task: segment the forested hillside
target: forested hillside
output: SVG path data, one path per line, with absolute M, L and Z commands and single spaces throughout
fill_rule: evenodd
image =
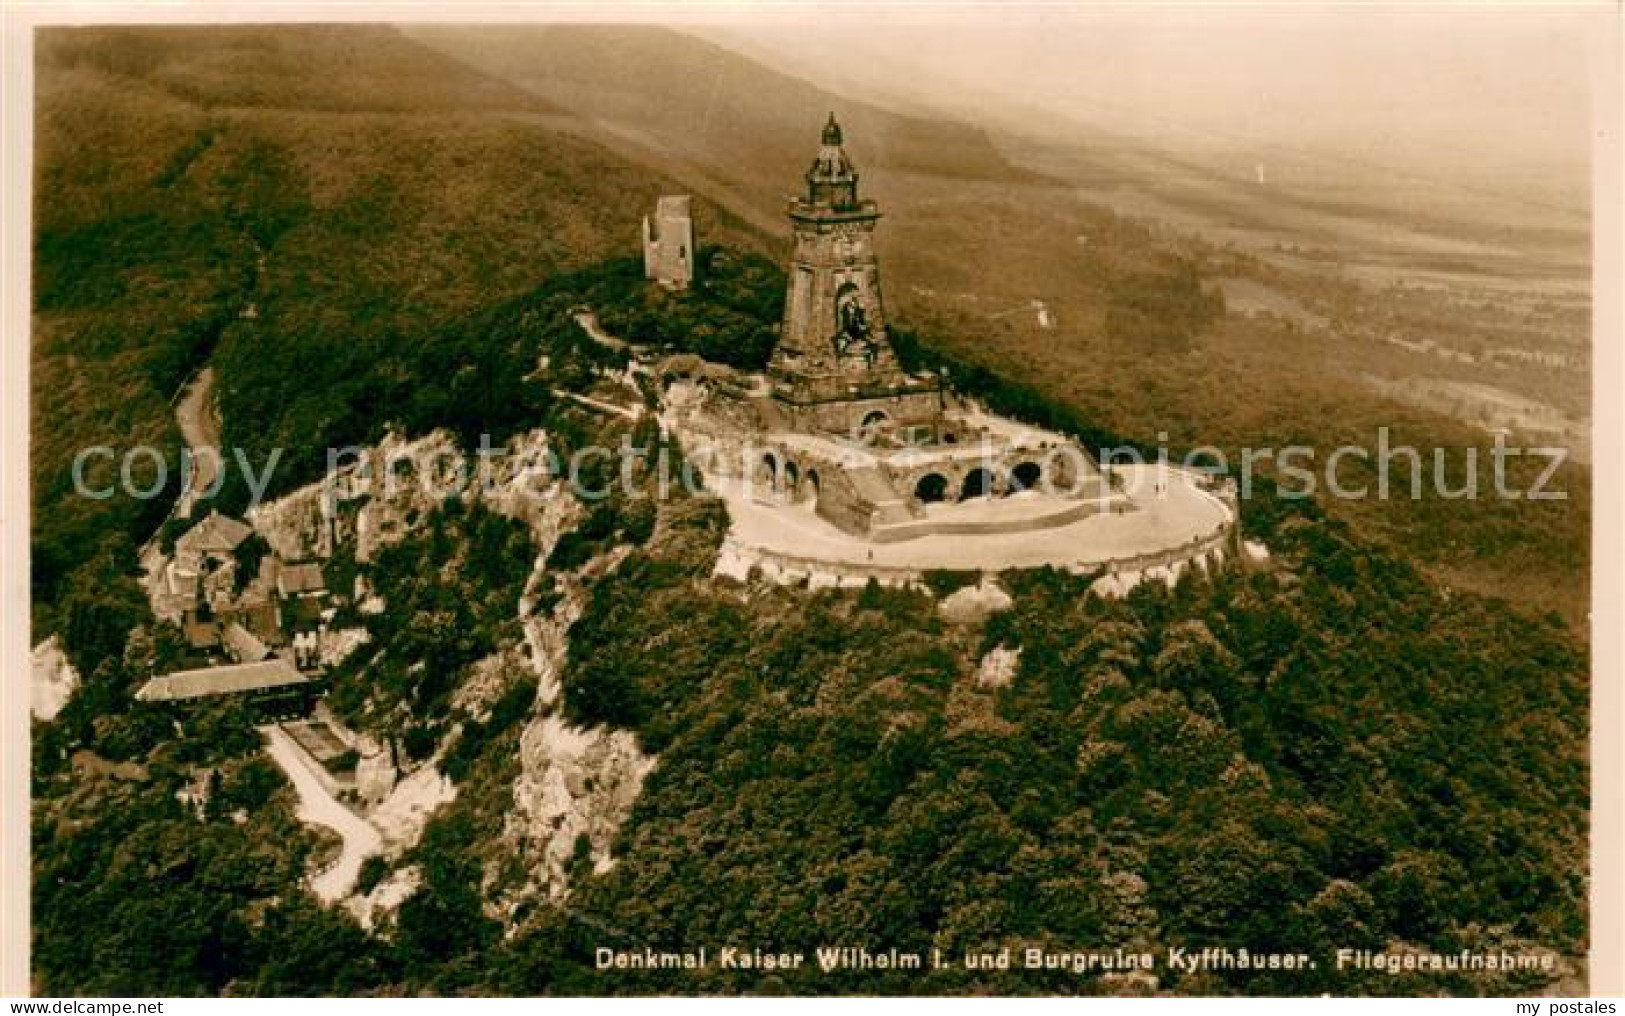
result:
M 383 26 L 47 29 L 39 33 L 33 370 L 34 596 L 36 638 L 64 629 L 72 655 L 86 673 L 117 650 L 139 604 L 128 583 L 135 553 L 174 503 L 180 442 L 169 401 L 189 374 L 211 360 L 219 366 L 226 445 L 247 447 L 262 470 L 270 448 L 284 449 L 274 480 L 285 490 L 321 467 L 324 447 L 374 439 L 383 420 L 409 421 L 399 402 L 439 375 L 419 353 L 454 316 L 535 287 L 550 274 L 634 247 L 639 218 L 670 182 L 550 123 L 551 107 L 536 97 L 425 50 Z M 70 466 L 80 448 L 154 446 L 167 454 L 169 486 L 152 498 L 95 500 L 74 495 Z M 755 240 L 701 200 L 697 211 L 704 236 Z M 93 488 L 118 480 L 118 463 L 95 458 L 87 474 Z M 155 478 L 153 462 L 138 459 L 134 478 L 143 489 Z M 393 376 L 389 393 L 356 380 Z
M 865 158 L 859 170 L 886 195 L 898 188 L 884 181 L 908 175 L 1008 183 L 1040 181 L 1041 177 L 1010 164 L 983 130 L 968 124 L 903 115 L 847 96 L 840 96 L 691 35 L 656 26 L 575 24 L 542 26 L 403 25 L 405 36 L 638 140 L 649 155 L 698 168 L 776 219 L 777 206 L 805 169 L 818 129 L 830 111 L 837 111 L 849 139 L 859 142 Z
M 695 580 L 696 547 L 650 550 L 603 583 L 573 636 L 568 695 L 584 714 L 607 698 L 663 757 L 624 837 L 622 865 L 515 942 L 499 983 L 510 990 L 1102 991 L 1104 982 L 1065 973 L 743 974 L 593 973 L 587 944 L 678 949 L 693 941 L 795 947 L 834 942 L 953 953 L 1010 946 L 1244 944 L 1255 950 L 1380 948 L 1401 942 L 1447 952 L 1538 943 L 1576 955 L 1585 936 L 1586 762 L 1584 658 L 1562 632 L 1475 597 L 1443 598 L 1408 568 L 1311 510 L 1249 517 L 1249 528 L 1280 554 L 1281 569 L 1185 582 L 1173 593 L 1147 588 L 1118 603 L 1084 595 L 1087 583 L 1046 572 L 1010 577 L 1018 606 L 980 631 L 943 626 L 927 598 L 872 589 L 860 595 L 755 589 L 747 606 L 724 584 Z M 1297 974 L 1163 978 L 1162 987 L 1179 991 L 1344 992 L 1525 991 L 1528 981 L 1341 973 L 1321 967 Z M 1001 690 L 977 689 L 968 678 L 981 654 L 1000 646 L 1023 650 L 1015 682 Z
M 414 864 L 424 876 L 383 937 L 366 937 L 343 917 L 298 902 L 299 839 L 275 848 L 241 838 L 224 812 L 241 795 L 269 821 L 287 804 L 254 771 L 229 710 L 204 722 L 197 738 L 170 744 L 163 719 L 117 692 L 78 698 L 36 745 L 43 824 L 36 829 L 40 975 L 51 988 L 261 992 L 1122 992 L 1137 986 L 1068 972 L 965 971 L 964 951 L 1225 945 L 1328 956 L 1334 949 L 1554 950 L 1564 978 L 1578 977 L 1586 938 L 1586 692 L 1584 652 L 1560 625 L 1527 619 L 1497 601 L 1446 592 L 1308 502 L 1251 501 L 1245 527 L 1274 552 L 1271 566 L 1145 587 L 1120 602 L 1089 595 L 1087 580 L 1046 572 L 1005 575 L 1016 606 L 981 626 L 946 625 L 924 592 L 812 592 L 710 577 L 725 520 L 716 501 L 678 497 L 640 524 L 628 502 L 599 508 L 548 561 L 561 571 L 622 546 L 631 556 L 589 585 L 584 616 L 571 629 L 563 701 L 572 722 L 630 728 L 659 762 L 618 839 L 613 871 L 577 870 L 568 907 L 532 906 L 508 934 L 488 905 L 511 858 L 504 831 L 533 682 L 517 681 L 484 722 L 464 725 L 448 758 L 464 791 L 432 821 L 421 843 L 371 875 Z M 424 534 L 373 565 L 374 585 L 413 618 L 467 616 L 451 628 L 406 630 L 381 617 L 384 665 L 335 677 L 336 706 L 425 750 L 448 733 L 447 693 L 471 659 L 515 640 L 501 602 L 516 595 L 524 539 L 497 520 L 438 514 Z M 594 267 L 472 316 L 450 333 L 484 336 L 505 371 L 547 355 L 549 381 L 582 387 L 616 358 L 574 328 L 568 309 L 591 299 L 612 318 L 663 313 L 676 325 L 697 301 L 747 307 L 751 258 L 734 253 L 736 295 L 653 298 L 626 261 Z M 601 972 L 592 950 L 744 945 L 797 950 L 847 943 L 945 954 L 950 966 L 934 972 Z M 1159 989 L 1186 992 L 1531 992 L 1547 977 L 1336 972 L 1324 959 L 1315 970 L 1261 974 L 1160 974 Z M 222 804 L 204 816 L 218 859 L 210 876 L 185 859 L 197 826 L 169 794 L 199 762 L 224 771 Z M 547 400 L 530 418 L 569 445 L 612 441 L 623 424 Z M 125 934 L 151 920 L 171 921 L 161 958 L 81 914 L 72 885 L 100 885 Z M 968 377 L 999 405 L 1067 427 L 1068 411 L 988 376 Z M 1022 652 L 1013 682 L 994 689 L 973 680 L 979 659 L 997 647 Z M 163 907 L 123 875 L 130 850 L 162 870 Z M 81 761 L 73 781 L 59 776 L 75 746 L 139 772 Z M 86 938 L 118 958 L 87 973 L 74 959 Z M 142 667 L 139 639 L 120 663 L 127 683 Z M 173 915 L 202 890 L 211 904 L 182 922 Z M 456 422 L 429 403 L 417 425 Z M 411 676 L 429 659 L 436 681 Z
M 144 678 L 180 659 L 180 630 L 154 622 L 136 582 L 136 555 L 174 501 L 74 497 L 67 469 L 80 446 L 142 442 L 178 453 L 171 397 L 198 367 L 215 367 L 226 440 L 261 466 L 280 448 L 273 495 L 317 478 L 328 448 L 444 429 L 464 445 L 538 429 L 563 450 L 659 432 L 572 402 L 627 356 L 592 341 L 571 313 L 584 304 L 615 334 L 754 368 L 770 350 L 784 288 L 778 239 L 758 228 L 808 157 L 828 97 L 776 78 L 762 96 L 793 95 L 797 117 L 764 135 L 763 150 L 795 157 L 787 175 L 743 190 L 715 170 L 765 125 L 758 102 L 708 136 L 683 126 L 703 95 L 668 90 L 663 110 L 695 149 L 610 137 L 568 103 L 598 81 L 594 53 L 664 61 L 659 36 L 544 38 L 560 72 L 546 89 L 504 68 L 472 67 L 386 28 L 45 30 L 38 37 L 33 425 L 35 634 L 62 633 L 85 682 L 55 722 L 34 725 L 34 961 L 38 991 L 58 994 L 1134 992 L 1145 984 L 1058 972 L 598 972 L 593 949 L 857 946 L 931 951 L 1240 945 L 1258 951 L 1551 949 L 1572 989 L 1586 953 L 1587 667 L 1583 625 L 1589 473 L 1571 468 L 1568 503 L 1279 501 L 1266 478 L 1243 509 L 1247 535 L 1268 545 L 1271 561 L 1102 600 L 1083 579 L 1047 572 L 1003 575 L 1015 605 L 982 624 L 949 625 L 919 590 L 809 591 L 711 576 L 727 519 L 710 499 L 587 503 L 545 560 L 536 599 L 557 599 L 565 574 L 583 597 L 560 677 L 566 719 L 626 731 L 656 762 L 602 872 L 576 851 L 565 904 L 496 905 L 527 874 L 509 836 L 526 725 L 539 714 L 536 675 L 513 675 L 479 716 L 454 691 L 489 655 L 522 652 L 518 602 L 539 547 L 519 523 L 457 501 L 438 505 L 363 574 L 399 614 L 360 615 L 375 650 L 329 675 L 334 709 L 417 758 L 437 750 L 458 791 L 413 847 L 368 867 L 366 882 L 415 866 L 423 883 L 374 934 L 308 895 L 303 876 L 336 846 L 294 819 L 292 795 L 237 708 L 202 709 L 185 723 L 132 697 Z M 1172 242 L 1000 161 L 975 130 L 859 111 L 851 148 L 897 198 L 881 228 L 893 335 L 910 365 L 937 367 L 997 409 L 1101 444 L 1334 445 L 1391 424 L 1397 443 L 1483 445 L 1482 436 L 1442 418 L 1350 390 L 1290 325 L 1228 315 L 1212 273 L 1259 270 L 1202 243 Z M 1324 961 L 1306 972 L 1161 976 L 1156 990 L 1188 992 L 1532 993 L 1542 980 L 1336 972 Z M 638 218 L 668 189 L 695 190 L 705 284 L 678 295 L 645 285 L 635 256 Z M 978 684 L 979 662 L 996 648 L 1021 652 L 1008 686 Z M 722 55 L 730 94 L 750 91 L 750 65 Z M 361 567 L 341 552 L 327 581 L 348 590 Z M 1060 326 L 1039 328 L 1026 301 L 1043 297 Z M 246 491 L 234 480 L 215 505 L 238 512 Z M 692 177 L 705 138 L 721 146 Z
M 1174 449 L 1216 444 L 1235 462 L 1240 449 L 1307 444 L 1326 454 L 1345 443 L 1375 449 L 1378 427 L 1390 427 L 1394 445 L 1449 449 L 1457 468 L 1467 447 L 1490 454 L 1486 433 L 1437 411 L 1408 406 L 1365 387 L 1364 372 L 1425 374 L 1441 369 L 1427 357 L 1405 357 L 1379 338 L 1390 331 L 1483 339 L 1505 324 L 1526 343 L 1543 334 L 1560 349 L 1574 331 L 1567 318 L 1550 321 L 1425 286 L 1431 261 L 1419 255 L 1410 298 L 1431 309 L 1428 316 L 1401 312 L 1391 287 L 1305 260 L 1289 268 L 1246 255 L 1222 240 L 1170 232 L 1163 223 L 1125 218 L 1112 210 L 1127 173 L 1164 173 L 1196 189 L 1230 184 L 1215 165 L 1146 157 L 1143 142 L 1099 131 L 1030 140 L 971 125 L 909 118 L 825 91 L 698 38 L 663 28 L 567 25 L 541 27 L 409 26 L 407 35 L 550 102 L 592 116 L 631 157 L 649 161 L 767 230 L 781 230 L 783 196 L 797 188 L 826 110 L 837 110 L 865 193 L 878 199 L 886 217 L 877 233 L 889 308 L 937 348 L 1069 407 L 1104 429 L 1153 441 L 1163 432 Z M 1572 462 L 1553 479 L 1567 500 L 1540 502 L 1397 497 L 1334 501 L 1329 510 L 1456 587 L 1511 599 L 1533 614 L 1556 610 L 1582 637 L 1589 623 L 1588 571 L 1590 471 Z M 1315 334 L 1288 319 L 1231 314 L 1209 329 L 1157 328 L 1183 312 L 1176 279 L 1193 265 L 1206 280 L 1243 277 L 1295 294 L 1333 319 L 1328 333 Z M 1394 219 L 1353 208 L 1355 223 L 1402 246 L 1409 229 L 1430 220 L 1425 203 Z M 1543 258 L 1520 256 L 1491 270 L 1542 279 Z M 1268 190 L 1252 198 L 1282 220 L 1294 218 L 1290 200 Z M 1580 375 L 1562 374 L 1563 401 L 1589 402 Z M 1208 209 L 1218 222 L 1250 222 L 1245 209 Z M 1515 467 L 1526 488 L 1542 466 L 1526 460 Z M 1036 298 L 1050 310 L 1052 327 L 1040 326 L 1030 304 Z M 1065 157 L 1030 158 L 1035 144 Z M 1518 233 L 1544 251 L 1542 232 Z M 1316 256 L 1338 264 L 1335 250 Z
M 763 87 L 748 87 L 750 62 L 671 33 L 545 30 L 478 48 L 487 75 L 382 28 L 99 29 L 40 33 L 34 372 L 34 634 L 75 627 L 75 645 L 111 646 L 96 618 L 121 614 L 122 575 L 171 502 L 173 486 L 149 501 L 73 497 L 68 467 L 79 448 L 102 443 L 179 448 L 166 400 L 211 354 L 231 365 L 220 393 L 228 444 L 284 448 L 283 481 L 307 474 L 324 443 L 364 440 L 413 386 L 405 367 L 381 368 L 402 350 L 434 341 L 452 314 L 530 288 L 551 272 L 632 247 L 638 218 L 661 189 L 698 189 L 701 237 L 777 250 L 759 225 L 776 223 L 779 196 L 793 184 L 817 124 L 764 124 L 779 95 L 788 109 L 829 105 L 830 96 L 757 67 Z M 880 235 L 893 307 L 937 348 L 1042 393 L 1119 434 L 1168 435 L 1172 447 L 1370 443 L 1381 424 L 1420 448 L 1483 446 L 1484 438 L 1444 418 L 1362 392 L 1300 331 L 1253 319 L 1228 319 L 1198 340 L 1133 327 L 1132 289 L 1168 273 L 1151 234 L 1001 161 L 975 131 L 908 120 L 854 107 L 850 144 L 891 213 Z M 1567 502 L 1339 502 L 1332 509 L 1466 588 L 1500 591 L 1534 612 L 1554 609 L 1583 630 L 1587 590 L 1573 581 L 1588 547 L 1589 471 L 1571 466 L 1556 477 Z M 633 103 L 586 112 L 626 120 L 619 136 L 556 105 L 650 60 L 655 69 L 707 55 L 739 109 L 690 131 L 702 97 L 668 88 L 664 116 Z M 1048 300 L 1060 324 L 1047 333 L 1015 309 L 1035 295 Z M 484 38 L 414 29 L 435 46 L 454 52 Z M 1258 271 L 1231 257 L 1212 264 L 1199 246 L 1190 253 L 1206 272 Z M 1333 300 L 1355 319 L 1363 312 L 1359 290 L 1345 286 Z M 112 463 L 92 461 L 92 483 L 118 478 Z M 133 476 L 145 487 L 152 463 L 138 461 Z

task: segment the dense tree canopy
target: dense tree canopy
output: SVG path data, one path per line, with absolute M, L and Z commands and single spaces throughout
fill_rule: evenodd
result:
M 615 499 L 589 504 L 546 563 L 551 581 L 620 547 L 627 557 L 587 582 L 564 673 L 564 714 L 577 724 L 628 727 L 658 760 L 602 874 L 575 862 L 568 906 L 532 905 L 508 936 L 481 896 L 491 873 L 513 863 L 503 836 L 521 729 L 535 706 L 535 680 L 515 677 L 481 719 L 450 704 L 471 663 L 516 641 L 515 605 L 537 552 L 520 524 L 450 501 L 368 566 L 337 559 L 335 575 L 364 567 L 391 610 L 370 620 L 375 647 L 332 675 L 334 707 L 420 758 L 439 748 L 461 791 L 405 858 L 424 879 L 384 936 L 367 936 L 339 912 L 319 910 L 297 887 L 312 842 L 294 827 L 285 791 L 255 763 L 247 718 L 226 712 L 198 717 L 178 741 L 160 713 L 133 707 L 129 695 L 145 664 L 171 649 L 173 633 L 83 605 L 73 635 L 112 654 L 56 723 L 36 730 L 36 964 L 52 990 L 649 992 L 1122 992 L 1140 986 L 1066 971 L 966 970 L 966 952 L 1222 946 L 1315 954 L 1317 968 L 1256 974 L 1156 972 L 1161 990 L 1194 992 L 1497 992 L 1533 990 L 1536 979 L 1335 971 L 1335 949 L 1551 949 L 1573 964 L 1585 949 L 1586 688 L 1584 651 L 1557 622 L 1527 618 L 1495 600 L 1448 591 L 1308 501 L 1273 498 L 1267 486 L 1245 506 L 1246 534 L 1271 548 L 1269 564 L 1188 575 L 1173 590 L 1152 584 L 1116 601 L 1091 594 L 1089 579 L 1045 570 L 1004 575 L 1015 606 L 980 625 L 947 625 L 924 590 L 820 591 L 738 583 L 709 574 L 726 521 L 716 501 Z M 731 296 L 653 292 L 624 261 L 565 277 L 447 332 L 509 374 L 574 391 L 626 355 L 589 339 L 571 311 L 586 302 L 621 329 L 719 299 L 764 328 L 777 308 Z M 942 954 L 944 968 L 924 971 L 596 971 L 595 947 L 681 949 L 705 945 L 809 951 L 830 944 Z M 1002 410 L 1103 441 L 1080 416 L 992 373 L 949 361 L 899 332 L 910 362 L 939 365 Z M 563 448 L 618 440 L 626 423 L 543 397 L 507 417 L 512 427 L 543 425 Z M 200 767 L 220 770 L 218 802 L 198 818 L 173 798 Z M 997 647 L 1022 651 L 1013 682 L 999 689 L 975 686 L 977 661 Z M 81 749 L 143 765 L 145 774 L 64 775 Z M 469 393 L 443 403 L 426 394 L 413 425 L 457 427 Z M 379 372 L 430 370 L 434 343 Z M 129 568 L 129 549 L 110 544 L 98 568 Z M 940 596 L 967 576 L 935 572 L 928 583 Z M 676 349 L 698 340 L 676 325 L 662 334 Z M 634 443 L 659 444 L 647 420 Z M 764 286 L 747 257 L 731 263 Z M 92 970 L 85 949 L 114 957 Z

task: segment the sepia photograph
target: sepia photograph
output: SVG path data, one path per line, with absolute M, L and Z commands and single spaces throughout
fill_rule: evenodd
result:
M 1619 991 L 1619 618 L 1619 444 L 1618 5 L 741 5 L 89 7 L 43 3 L 6 21 L 6 511 L 4 993 L 42 998 L 698 996 L 1589 997 Z

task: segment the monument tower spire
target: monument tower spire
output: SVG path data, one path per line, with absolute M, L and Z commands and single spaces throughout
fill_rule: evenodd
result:
M 832 112 L 822 130 L 818 151 L 805 175 L 806 193 L 791 200 L 787 209 L 794 241 L 780 340 L 769 369 L 779 401 L 802 427 L 835 432 L 872 431 L 877 425 L 933 428 L 941 410 L 936 377 L 913 377 L 901 369 L 889 340 L 873 234 L 881 213 L 875 201 L 858 196 L 859 174 L 845 150 L 843 130 Z

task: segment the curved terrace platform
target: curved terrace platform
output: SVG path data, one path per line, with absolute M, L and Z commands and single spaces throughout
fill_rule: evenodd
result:
M 727 503 L 732 526 L 716 570 L 744 579 L 755 566 L 765 575 L 789 581 L 805 577 L 826 584 L 862 583 L 872 577 L 891 584 L 908 583 L 935 569 L 996 572 L 1011 568 L 1057 567 L 1080 573 L 1097 572 L 1138 576 L 1161 568 L 1171 576 L 1187 563 L 1230 557 L 1236 518 L 1233 502 L 1203 474 L 1155 465 L 1117 467 L 1120 481 L 1112 509 L 1087 511 L 1075 519 L 1056 514 L 1080 503 L 1050 498 L 1036 492 L 928 506 L 931 523 L 955 531 L 938 531 L 896 542 L 878 542 L 845 532 L 801 505 L 764 502 L 736 480 L 721 477 L 714 486 Z M 1037 523 L 1024 529 L 1027 518 Z

